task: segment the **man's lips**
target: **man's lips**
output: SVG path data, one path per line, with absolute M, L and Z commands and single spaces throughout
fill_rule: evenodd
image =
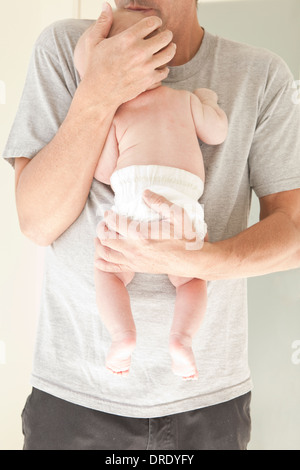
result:
M 146 11 L 144 12 L 148 11 L 150 11 L 154 10 L 148 7 L 141 6 L 137 6 L 129 5 L 129 6 L 124 8 L 127 10 L 136 11 L 142 11 L 140 12 Z

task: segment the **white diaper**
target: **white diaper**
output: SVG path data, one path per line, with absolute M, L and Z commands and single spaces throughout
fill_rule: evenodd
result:
M 204 218 L 204 212 L 202 206 L 198 201 L 203 193 L 204 187 L 203 181 L 197 176 L 187 171 L 173 167 L 162 166 L 158 165 L 133 165 L 114 172 L 111 178 L 111 186 L 115 194 L 115 197 L 113 210 L 119 214 L 136 220 L 147 221 L 159 220 L 159 214 L 145 204 L 142 198 L 143 190 L 148 189 L 164 197 L 168 200 L 185 210 L 189 219 L 192 223 L 197 236 L 203 240 L 207 232 L 207 228 Z

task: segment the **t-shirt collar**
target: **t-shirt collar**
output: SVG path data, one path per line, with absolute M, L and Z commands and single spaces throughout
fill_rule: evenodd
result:
M 211 35 L 204 30 L 204 35 L 200 47 L 194 57 L 188 62 L 182 65 L 178 66 L 169 66 L 169 73 L 168 77 L 164 81 L 164 83 L 172 83 L 176 82 L 183 81 L 189 78 L 199 71 L 199 65 L 204 63 L 204 61 L 208 54 L 209 50 L 210 37 Z

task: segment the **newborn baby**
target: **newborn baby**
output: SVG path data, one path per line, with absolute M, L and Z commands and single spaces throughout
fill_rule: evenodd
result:
M 227 132 L 227 119 L 225 113 L 218 106 L 216 93 L 207 89 L 197 89 L 194 94 L 187 91 L 174 90 L 165 86 L 160 86 L 146 91 L 133 100 L 124 104 L 117 110 L 95 172 L 95 178 L 101 182 L 111 185 L 115 195 L 113 210 L 118 214 L 137 220 L 155 221 L 160 216 L 143 202 L 143 191 L 148 189 L 163 196 L 177 206 L 183 208 L 187 217 L 185 226 L 191 225 L 196 239 L 204 240 L 207 233 L 203 210 L 198 201 L 203 192 L 205 176 L 203 160 L 199 145 L 198 138 L 207 144 L 216 145 L 220 144 L 225 140 Z M 95 283 L 97 304 L 101 318 L 111 336 L 112 343 L 106 359 L 106 367 L 115 374 L 128 375 L 130 367 L 132 353 L 136 345 L 136 330 L 126 286 L 132 281 L 135 273 L 107 273 L 95 268 Z M 172 361 L 173 372 L 185 379 L 197 379 L 198 372 L 192 348 L 192 339 L 199 328 L 205 314 L 207 297 L 205 280 L 169 275 L 169 279 L 176 289 L 176 298 L 173 322 L 170 333 L 169 349 Z M 128 28 L 144 17 L 138 12 L 118 10 L 114 12 L 114 22 L 109 36 L 113 36 Z M 84 69 L 84 42 L 82 37 L 76 46 L 75 57 L 75 64 L 79 72 Z

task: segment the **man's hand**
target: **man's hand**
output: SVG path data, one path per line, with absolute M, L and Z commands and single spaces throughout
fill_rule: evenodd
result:
M 147 89 L 154 87 L 167 77 L 169 70 L 165 65 L 175 56 L 176 46 L 172 42 L 173 34 L 168 30 L 159 33 L 153 37 L 145 39 L 151 33 L 162 26 L 162 20 L 155 16 L 145 18 L 125 31 L 113 37 L 107 39 L 113 20 L 112 8 L 108 5 L 95 24 L 84 33 L 84 63 L 79 71 L 91 100 L 91 104 L 96 105 L 104 100 L 108 101 L 108 105 L 117 107 L 134 98 Z
M 190 269 L 189 262 L 190 257 L 194 257 L 195 250 L 202 250 L 204 244 L 202 240 L 198 238 L 193 226 L 184 210 L 168 201 L 161 196 L 146 190 L 144 197 L 145 202 L 160 215 L 160 220 L 149 222 L 141 222 L 127 219 L 112 212 L 108 213 L 102 222 L 98 225 L 97 232 L 98 237 L 95 241 L 95 264 L 99 269 L 109 272 L 139 272 L 159 274 L 170 274 L 187 277 Z
M 96 266 L 104 271 L 113 272 L 129 271 L 162 274 L 172 274 L 178 276 L 200 278 L 208 281 L 243 278 L 263 275 L 275 272 L 299 268 L 300 264 L 300 225 L 299 221 L 300 189 L 267 196 L 261 199 L 261 221 L 255 224 L 233 237 L 220 241 L 212 243 L 205 241 L 202 247 L 188 248 L 191 241 L 189 234 L 180 239 L 175 236 L 181 228 L 182 224 L 178 216 L 180 212 L 175 212 L 175 217 L 169 219 L 164 217 L 165 211 L 164 207 L 168 206 L 169 202 L 153 193 L 144 198 L 148 205 L 161 214 L 163 218 L 159 223 L 160 234 L 158 239 L 151 239 L 148 235 L 148 225 L 133 226 L 128 232 L 127 238 L 123 239 L 122 231 L 126 228 L 127 219 L 106 217 L 106 224 L 102 225 L 103 232 L 96 241 Z

